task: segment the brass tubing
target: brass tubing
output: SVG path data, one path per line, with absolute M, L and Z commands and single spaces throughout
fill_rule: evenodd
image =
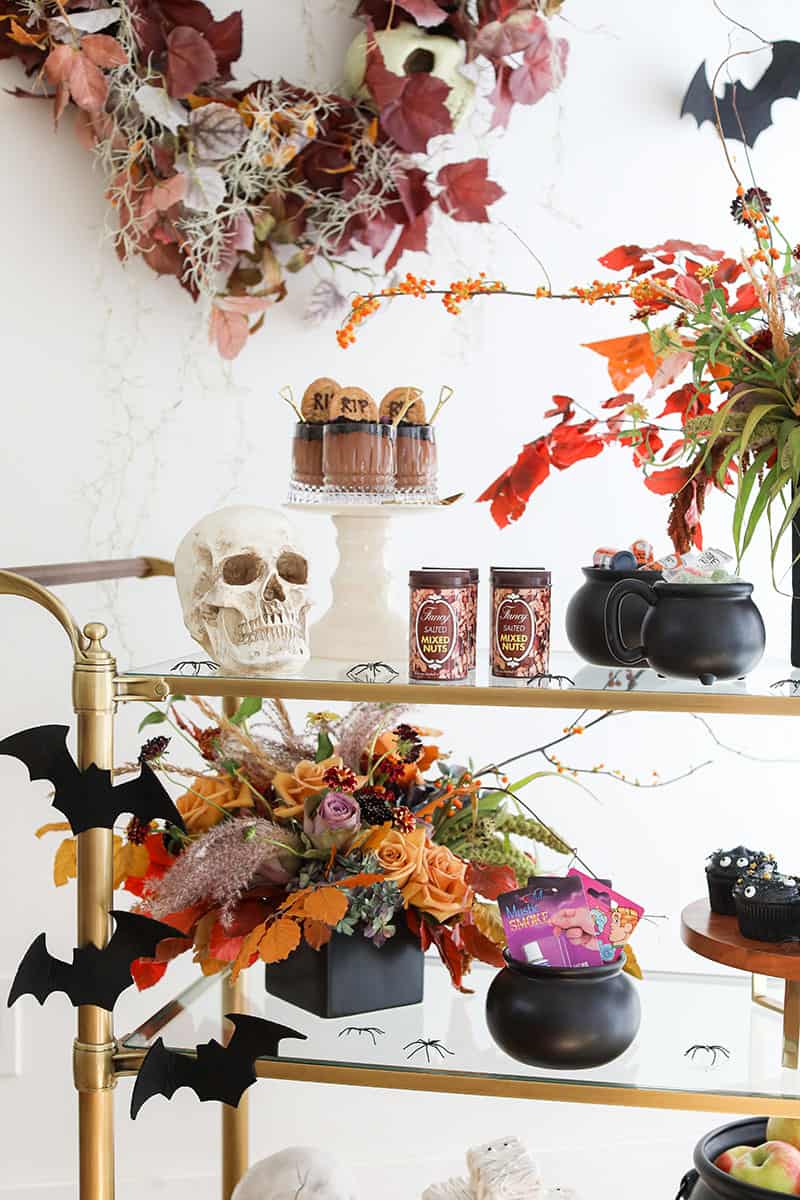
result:
M 223 1104 L 221 1108 L 221 1130 L 222 1152 L 221 1189 L 222 1200 L 229 1200 L 237 1184 L 249 1166 L 249 1095 L 245 1092 L 236 1108 Z M 221 992 L 222 1015 L 232 1012 L 244 1012 L 246 1007 L 244 973 L 241 973 L 234 984 L 228 976 L 223 980 Z M 240 703 L 238 697 L 228 696 L 223 699 L 223 713 L 228 717 L 235 715 Z
M 113 1019 L 109 1011 L 85 1004 L 78 1009 L 78 1035 L 75 1050 L 75 1080 L 78 1092 L 80 1200 L 114 1200 L 113 1057 Z M 78 764 L 83 770 L 93 763 L 106 770 L 113 766 L 114 705 L 113 701 L 114 659 L 101 645 L 107 629 L 99 624 L 89 624 L 83 632 L 88 644 L 82 659 L 74 664 L 73 697 L 78 720 Z M 82 946 L 92 943 L 100 949 L 107 943 L 109 934 L 109 911 L 113 903 L 112 831 L 94 828 L 77 836 L 77 945 Z
M 800 982 L 793 980 L 786 980 L 785 985 L 783 1024 L 783 1067 L 796 1070 L 800 1064 Z

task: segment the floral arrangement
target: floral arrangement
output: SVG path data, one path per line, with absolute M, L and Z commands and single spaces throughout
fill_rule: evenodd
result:
M 605 358 L 614 394 L 600 405 L 600 413 L 567 396 L 557 394 L 545 416 L 556 423 L 522 448 L 515 461 L 480 495 L 500 528 L 521 517 L 532 495 L 553 470 L 564 470 L 613 446 L 628 447 L 649 491 L 670 497 L 668 532 L 678 554 L 703 545 L 701 518 L 708 492 L 716 487 L 734 498 L 732 536 L 738 561 L 742 558 L 762 518 L 767 516 L 774 560 L 778 545 L 800 507 L 800 492 L 789 495 L 800 473 L 800 248 L 787 239 L 765 189 L 739 183 L 731 205 L 732 217 L 754 238 L 752 250 L 738 257 L 703 245 L 673 238 L 648 249 L 635 244 L 617 246 L 598 260 L 607 270 L 624 274 L 623 279 L 599 280 L 558 292 L 548 282 L 532 291 L 512 291 L 482 275 L 437 288 L 434 281 L 407 277 L 402 286 L 355 298 L 338 335 L 342 346 L 355 340 L 357 327 L 395 295 L 440 296 L 447 311 L 456 316 L 474 297 L 506 295 L 594 304 L 628 300 L 643 330 L 584 345 Z M 664 392 L 660 410 L 652 416 L 647 401 Z M 637 380 L 647 383 L 642 397 L 628 390 Z
M 433 213 L 437 209 L 457 221 L 488 222 L 488 207 L 504 193 L 489 177 L 486 158 L 445 164 L 433 176 L 426 158 L 431 138 L 453 131 L 452 84 L 432 72 L 425 57 L 403 76 L 388 70 L 379 44 L 381 35 L 407 25 L 454 41 L 463 47 L 463 59 L 493 72 L 493 125 L 506 125 L 513 104 L 533 104 L 561 81 L 566 63 L 566 42 L 551 38 L 546 18 L 560 6 L 550 0 L 481 0 L 473 6 L 441 4 L 436 0 L 363 0 L 357 7 L 368 37 L 364 84 L 354 98 L 304 89 L 278 79 L 237 86 L 231 75 L 242 48 L 242 17 L 238 11 L 218 21 L 200 0 L 19 0 L 0 0 L 0 58 L 16 58 L 34 80 L 34 92 L 16 88 L 18 97 L 50 95 L 57 125 L 68 107 L 75 110 L 79 138 L 101 166 L 116 224 L 113 243 L 122 262 L 138 256 L 157 274 L 174 277 L 194 300 L 203 299 L 210 310 L 210 337 L 225 358 L 234 358 L 264 321 L 266 310 L 286 296 L 286 276 L 318 256 L 333 265 L 356 246 L 367 248 L 375 256 L 391 246 L 384 266 L 390 271 L 406 250 L 425 250 Z
M 199 725 L 174 702 L 146 716 L 143 726 L 168 723 L 200 755 L 201 767 L 184 767 L 169 760 L 170 736 L 153 736 L 142 746 L 138 761 L 117 768 L 117 775 L 136 771 L 143 760 L 184 789 L 176 801 L 186 830 L 134 820 L 114 838 L 115 885 L 136 896 L 138 909 L 180 929 L 186 936 L 162 942 L 156 959 L 134 964 L 136 984 L 146 988 L 162 977 L 171 958 L 191 950 L 205 975 L 231 968 L 234 975 L 256 962 L 280 963 L 304 942 L 318 950 L 336 933 L 367 938 L 380 948 L 405 923 L 425 948 L 434 944 L 459 990 L 474 958 L 501 967 L 504 932 L 494 900 L 538 872 L 536 844 L 581 862 L 576 852 L 517 796 L 521 788 L 546 775 L 583 787 L 576 769 L 567 768 L 550 750 L 610 715 L 569 726 L 555 741 L 526 752 L 545 755 L 546 766 L 511 785 L 500 763 L 486 768 L 486 781 L 467 767 L 454 764 L 431 740 L 436 732 L 408 723 L 404 708 L 360 702 L 341 715 L 325 712 L 309 714 L 304 731 L 296 732 L 281 701 L 245 701 L 232 719 L 221 716 L 202 699 L 193 700 L 205 722 Z M 61 885 L 76 874 L 75 838 L 67 837 L 57 849 L 54 880 Z M 600 764 L 592 770 L 633 784 Z M 46 825 L 38 834 L 69 827 Z

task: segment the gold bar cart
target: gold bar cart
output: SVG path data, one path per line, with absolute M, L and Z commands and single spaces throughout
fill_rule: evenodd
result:
M 451 684 L 433 688 L 405 681 L 365 684 L 340 676 L 238 679 L 174 674 L 169 668 L 119 674 L 114 657 L 104 645 L 108 629 L 98 621 L 79 626 L 61 600 L 45 586 L 114 578 L 143 578 L 172 575 L 172 563 L 150 557 L 107 562 L 35 566 L 0 572 L 0 594 L 26 598 L 48 611 L 63 627 L 73 650 L 72 696 L 77 720 L 79 766 L 113 767 L 114 718 L 118 704 L 134 701 L 159 702 L 174 694 L 221 696 L 227 713 L 235 712 L 243 687 L 249 696 L 335 701 L 367 699 L 421 704 L 478 706 L 800 716 L 800 679 L 796 695 L 738 689 L 599 691 L 595 688 L 543 689 Z M 393 1089 L 747 1114 L 755 1107 L 768 1114 L 800 1116 L 797 1082 L 788 1090 L 686 1088 L 538 1078 L 527 1075 L 348 1064 L 275 1058 L 260 1060 L 255 1067 L 259 1077 Z M 73 1053 L 74 1084 L 78 1094 L 80 1200 L 113 1200 L 115 1168 L 114 1131 L 114 1088 L 118 1078 L 136 1073 L 146 1051 L 116 1039 L 111 1013 L 85 1004 L 79 1008 Z M 77 886 L 78 892 L 77 945 L 105 946 L 109 936 L 109 911 L 112 905 L 112 831 L 92 828 L 78 836 Z M 222 1195 L 227 1200 L 248 1164 L 248 1114 L 246 1093 L 237 1109 L 222 1105 Z M 784 1013 L 784 1062 L 796 1067 L 800 1025 L 796 983 Z M 245 999 L 240 985 L 222 981 L 222 1013 L 242 1011 Z M 752 994 L 762 1007 L 784 1011 L 779 1002 L 765 997 L 759 981 Z M 158 1013 L 150 1024 L 157 1031 L 165 1024 Z

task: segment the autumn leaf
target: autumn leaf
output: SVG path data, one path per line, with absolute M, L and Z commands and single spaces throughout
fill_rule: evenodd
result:
M 668 495 L 677 493 L 685 487 L 691 475 L 691 469 L 684 467 L 673 467 L 662 471 L 655 472 L 647 476 L 645 480 L 645 485 L 651 492 L 661 495 Z
M 447 14 L 435 0 L 397 0 L 398 6 L 411 15 L 419 26 L 428 27 L 440 25 L 446 18 Z
M 607 358 L 608 362 L 608 371 L 612 384 L 618 391 L 623 392 L 628 385 L 645 373 L 652 379 L 659 365 L 653 350 L 649 332 L 644 332 L 605 340 L 593 343 L 583 343 L 585 347 Z
M 43 836 L 51 832 L 65 832 L 71 829 L 69 822 L 53 822 L 47 823 L 39 827 L 35 832 L 35 836 L 38 840 Z
M 360 873 L 355 875 L 336 880 L 333 886 L 340 888 L 350 889 L 358 887 L 368 887 L 384 879 L 383 873 Z
M 301 938 L 301 932 L 300 925 L 295 921 L 288 918 L 279 918 L 270 925 L 259 945 L 259 956 L 265 963 L 274 963 L 285 960 L 299 945 Z
M 200 32 L 188 26 L 179 25 L 172 30 L 167 40 L 167 89 L 169 96 L 178 99 L 185 98 L 200 85 L 213 79 L 217 72 L 217 58 L 210 44 Z
M 518 886 L 517 877 L 512 867 L 505 865 L 493 865 L 470 862 L 467 867 L 465 881 L 475 892 L 489 900 L 496 900 L 499 895 L 516 890 Z
M 546 438 L 539 438 L 521 449 L 514 465 L 502 473 L 478 498 L 478 502 L 489 501 L 491 514 L 498 527 L 503 528 L 523 515 L 532 494 L 546 479 L 550 471 L 550 457 Z
M 98 68 L 111 68 L 124 65 L 128 62 L 127 53 L 117 39 L 111 36 L 97 33 L 99 34 L 87 34 L 81 38 L 80 48 Z
M 545 23 L 531 10 L 511 13 L 505 20 L 493 20 L 488 22 L 479 29 L 473 45 L 474 51 L 490 59 L 499 61 L 510 55 L 524 51 L 534 39 L 535 35 Z
M 386 68 L 384 58 L 373 36 L 368 34 L 367 66 L 365 74 L 365 82 L 379 109 L 381 126 L 400 148 L 410 153 L 425 152 L 431 137 L 452 131 L 452 117 L 445 103 L 450 91 L 448 83 L 433 74 L 413 73 L 407 76 L 398 76 Z
M 69 880 L 77 877 L 77 843 L 75 838 L 66 838 L 60 845 L 55 855 L 53 867 L 53 876 L 55 887 L 64 886 Z
M 465 951 L 472 957 L 497 968 L 501 968 L 506 965 L 502 950 L 493 941 L 486 937 L 476 925 L 465 921 L 458 925 L 462 944 Z
M 348 897 L 335 887 L 323 887 L 312 892 L 305 898 L 304 913 L 306 917 L 312 920 L 321 921 L 330 926 L 335 926 L 343 919 L 347 912 L 349 904 Z
M 475 900 L 472 911 L 472 917 L 475 924 L 482 933 L 498 947 L 503 948 L 507 945 L 505 931 L 497 904 L 485 904 Z
M 248 967 L 253 956 L 259 954 L 259 945 L 266 932 L 265 923 L 255 927 L 243 938 L 239 952 L 232 965 L 231 976 L 232 981 L 235 982 L 241 970 Z
M 147 874 L 150 864 L 150 859 L 146 847 L 128 842 L 123 845 L 120 840 L 114 847 L 113 861 L 114 871 L 114 887 L 118 888 L 128 877 L 141 878 Z
M 333 928 L 324 922 L 311 919 L 304 920 L 303 933 L 306 941 L 314 950 L 318 950 L 328 943 L 333 935 Z
M 619 271 L 638 265 L 641 258 L 646 252 L 642 247 L 634 244 L 622 244 L 609 251 L 598 260 L 600 264 L 611 270 Z
M 486 208 L 501 198 L 506 193 L 499 185 L 488 178 L 488 163 L 486 159 L 477 157 L 467 161 L 445 165 L 438 173 L 436 179 L 443 189 L 437 199 L 439 206 L 453 219 L 459 221 L 486 222 L 490 219 Z
M 108 84 L 102 72 L 88 56 L 80 51 L 71 51 L 73 57 L 67 83 L 71 97 L 78 107 L 90 113 L 99 113 L 104 107 L 108 94 Z
M 212 102 L 193 111 L 189 120 L 190 135 L 197 159 L 209 161 L 221 161 L 236 153 L 249 136 L 249 130 L 237 111 L 224 104 Z
M 522 63 L 511 71 L 508 83 L 508 88 L 513 102 L 526 105 L 533 105 L 559 86 L 565 75 L 569 48 L 567 40 L 559 38 L 552 41 L 547 32 L 546 25 L 542 21 L 542 28 L 534 30 L 533 37 L 523 56 Z
M 674 291 L 683 298 L 698 306 L 703 304 L 704 291 L 702 287 L 692 275 L 684 274 L 677 277 L 673 284 Z
M 38 35 L 30 33 L 18 24 L 16 20 L 12 18 L 9 28 L 6 34 L 7 37 L 18 44 L 25 46 L 31 46 L 41 49 L 47 35 L 43 33 Z

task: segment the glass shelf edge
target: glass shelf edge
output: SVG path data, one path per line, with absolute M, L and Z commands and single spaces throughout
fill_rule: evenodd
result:
M 608 693 L 587 689 L 533 689 L 494 687 L 465 684 L 364 683 L 345 680 L 319 680 L 288 678 L 197 678 L 167 674 L 157 677 L 166 685 L 169 695 L 187 695 L 217 697 L 255 697 L 294 700 L 370 701 L 404 703 L 416 706 L 456 706 L 509 708 L 574 709 L 602 712 L 611 710 L 672 713 L 800 716 L 800 697 L 678 692 L 624 692 Z M 129 703 L 150 698 L 124 692 L 127 684 L 143 677 L 120 674 L 115 680 L 120 699 Z M 600 699 L 607 695 L 614 703 L 603 704 Z

